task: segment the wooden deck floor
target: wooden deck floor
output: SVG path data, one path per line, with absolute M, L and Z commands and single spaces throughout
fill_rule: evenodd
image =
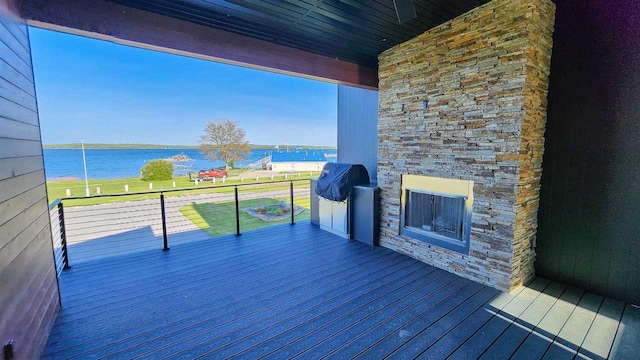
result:
M 238 238 L 232 236 L 176 246 L 167 252 L 157 250 L 79 264 L 64 272 L 60 278 L 63 306 L 44 354 L 44 358 L 149 358 L 189 359 L 194 358 L 358 358 L 366 359 L 395 358 L 455 359 L 500 358 L 604 358 L 637 359 L 640 340 L 640 309 L 541 278 L 511 294 L 501 293 L 383 248 L 373 248 L 332 235 L 304 221 L 294 226 L 285 225 L 246 233 Z

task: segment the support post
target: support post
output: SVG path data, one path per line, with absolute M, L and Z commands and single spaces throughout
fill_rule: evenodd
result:
M 58 204 L 58 216 L 60 231 L 61 246 L 63 255 L 63 269 L 67 269 L 70 268 L 68 251 L 67 246 L 66 231 L 64 215 L 64 208 L 63 203 L 61 200 Z
M 163 251 L 166 251 L 170 249 L 168 246 L 167 228 L 166 223 L 166 213 L 165 204 L 164 193 L 160 193 L 161 216 L 162 220 L 162 224 L 163 246 Z
M 295 225 L 295 214 L 294 195 L 294 185 L 292 180 L 290 183 L 290 200 L 291 212 L 290 210 L 291 216 L 291 225 Z
M 240 228 L 239 209 L 239 200 L 238 187 L 236 186 L 234 187 L 235 199 L 235 204 L 236 224 L 236 236 L 240 236 L 241 235 Z

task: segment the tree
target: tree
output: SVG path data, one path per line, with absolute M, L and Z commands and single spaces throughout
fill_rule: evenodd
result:
M 173 164 L 167 160 L 157 159 L 158 160 L 153 160 L 144 165 L 142 169 L 141 168 L 142 179 L 146 181 L 171 180 L 173 175 Z
M 250 152 L 249 144 L 245 138 L 245 131 L 239 127 L 236 122 L 224 119 L 219 120 L 207 123 L 204 129 L 204 133 L 200 138 L 200 152 L 207 158 L 213 161 L 222 160 L 225 164 L 225 169 L 228 170 L 230 165 L 245 158 Z

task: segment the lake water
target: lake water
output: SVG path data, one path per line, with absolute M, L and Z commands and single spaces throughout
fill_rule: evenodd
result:
M 189 172 L 196 172 L 200 170 L 223 166 L 223 162 L 219 161 L 213 162 L 203 157 L 197 149 L 85 149 L 87 169 L 89 179 L 107 179 L 131 177 L 139 177 L 141 168 L 149 161 L 156 159 L 167 159 L 179 154 L 183 154 L 194 160 L 186 162 L 174 162 L 174 174 L 183 176 Z M 48 181 L 68 177 L 72 178 L 83 179 L 84 175 L 81 149 L 44 149 L 45 168 Z M 310 161 L 325 158 L 329 161 L 335 161 L 336 149 L 289 149 L 289 151 L 272 149 L 253 149 L 247 159 L 236 163 L 236 167 L 247 167 L 251 164 L 269 155 L 273 155 L 275 161 Z

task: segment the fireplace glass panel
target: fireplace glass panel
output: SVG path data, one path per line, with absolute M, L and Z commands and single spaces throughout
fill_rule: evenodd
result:
M 465 209 L 465 203 L 466 199 L 463 197 L 453 197 L 406 190 L 405 226 L 419 231 L 434 234 L 459 241 L 463 241 Z

